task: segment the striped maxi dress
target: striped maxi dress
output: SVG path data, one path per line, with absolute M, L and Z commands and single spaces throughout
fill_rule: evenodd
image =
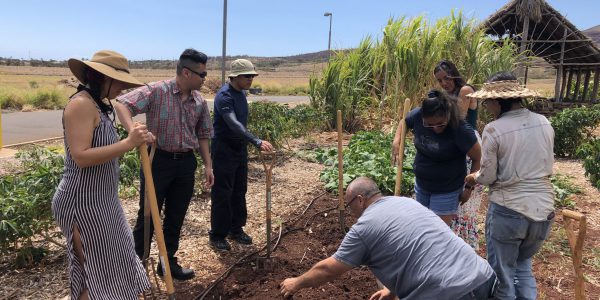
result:
M 139 294 L 151 286 L 140 260 L 135 253 L 132 233 L 126 219 L 118 197 L 119 166 L 117 158 L 102 164 L 85 168 L 78 167 L 72 158 L 65 135 L 65 147 L 66 157 L 63 177 L 54 196 L 52 204 L 53 214 L 67 241 L 67 251 L 71 289 L 71 299 L 77 299 L 83 290 L 87 288 L 91 299 L 138 299 Z M 104 113 L 100 112 L 101 121 L 93 132 L 92 147 L 106 146 L 118 142 L 118 136 L 112 122 Z M 83 266 L 79 263 L 73 245 L 73 229 L 75 225 L 79 230 L 83 248 L 84 262 Z

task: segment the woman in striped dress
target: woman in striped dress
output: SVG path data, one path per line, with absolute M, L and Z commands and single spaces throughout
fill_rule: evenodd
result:
M 65 108 L 63 118 L 65 149 L 66 154 L 64 174 L 52 202 L 53 214 L 66 239 L 71 291 L 71 299 L 138 299 L 139 294 L 151 286 L 142 265 L 134 250 L 133 237 L 118 198 L 118 183 L 119 179 L 118 156 L 146 142 L 152 142 L 153 137 L 143 125 L 136 126 L 124 140 L 119 141 L 114 124 L 114 116 L 112 105 L 103 99 L 113 99 L 124 89 L 143 85 L 129 74 L 127 59 L 118 53 L 106 50 L 97 52 L 89 62 L 70 58 L 68 63 L 72 72 L 82 83 Z

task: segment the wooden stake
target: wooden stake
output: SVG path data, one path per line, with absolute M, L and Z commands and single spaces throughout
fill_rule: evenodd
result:
M 399 196 L 401 191 L 403 162 L 404 156 L 404 151 L 406 131 L 406 125 L 405 118 L 409 111 L 410 107 L 410 99 L 406 98 L 404 102 L 403 108 L 403 112 L 400 119 L 400 124 L 401 128 L 399 149 L 397 161 L 398 165 L 396 178 L 394 195 Z
M 344 215 L 345 208 L 344 198 L 343 175 L 343 161 L 342 136 L 343 138 L 342 131 L 342 115 L 341 110 L 337 110 L 337 121 L 338 143 L 338 188 L 339 206 L 338 211 L 339 209 L 339 219 L 340 225 L 342 232 L 345 232 L 345 218 L 344 220 L 345 214 Z
M 583 245 L 586 233 L 586 216 L 580 213 L 564 209 L 562 212 L 565 227 L 570 248 L 572 253 L 572 257 L 575 274 L 575 300 L 585 300 L 585 292 L 583 268 Z M 576 221 L 580 224 L 578 224 L 577 234 L 575 234 L 574 222 Z
M 155 187 L 154 186 L 150 162 L 147 150 L 145 144 L 141 144 L 138 148 L 140 154 L 143 173 L 145 178 L 145 187 L 147 192 L 146 196 L 148 196 L 148 202 L 150 205 L 150 209 L 159 252 L 159 259 L 163 268 L 163 272 L 167 291 L 167 295 L 169 299 L 175 299 L 175 292 L 169 263 L 167 253 L 164 237 L 162 229 L 158 207 L 157 203 Z

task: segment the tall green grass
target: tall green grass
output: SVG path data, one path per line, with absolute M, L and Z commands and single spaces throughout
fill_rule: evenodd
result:
M 311 105 L 326 112 L 330 127 L 334 126 L 337 109 L 342 110 L 344 121 L 344 129 L 352 132 L 358 130 L 371 114 L 377 113 L 384 117 L 395 117 L 406 97 L 411 99 L 411 106 L 418 106 L 427 91 L 437 86 L 433 72 L 435 65 L 442 59 L 452 60 L 460 70 L 462 75 L 468 82 L 477 86 L 483 83 L 489 75 L 502 70 L 513 70 L 517 60 L 515 44 L 507 40 L 501 43 L 488 37 L 482 30 L 478 29 L 474 19 L 467 19 L 461 12 L 453 13 L 449 16 L 434 23 L 427 21 L 424 17 L 389 19 L 381 40 L 366 37 L 355 50 L 348 52 L 339 52 L 332 56 L 328 65 L 319 76 L 312 76 L 309 81 Z
M 29 88 L 19 89 L 12 87 L 0 87 L 0 108 L 5 109 L 13 109 L 17 110 L 34 108 L 39 109 L 57 109 L 62 108 L 67 104 L 68 96 L 73 92 L 64 88 L 57 87 Z

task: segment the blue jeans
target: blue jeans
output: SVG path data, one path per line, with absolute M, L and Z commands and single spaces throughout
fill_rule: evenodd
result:
M 551 227 L 553 215 L 549 216 L 550 220 L 537 222 L 533 221 L 514 211 L 490 201 L 486 221 L 486 238 L 488 261 L 498 277 L 499 284 L 495 299 L 536 299 L 537 293 L 536 282 L 532 272 L 532 257 L 541 247 L 544 241 L 548 237 Z

